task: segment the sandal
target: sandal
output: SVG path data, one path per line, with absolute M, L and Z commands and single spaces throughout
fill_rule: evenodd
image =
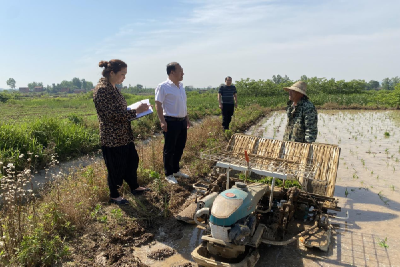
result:
M 137 190 L 135 189 L 130 192 L 134 195 L 142 194 L 143 192 L 147 192 L 152 190 L 150 188 L 146 188 L 142 190 Z
M 109 202 L 112 203 L 119 205 L 125 205 L 129 204 L 129 201 L 125 199 L 121 199 L 120 201 L 114 199 L 110 199 Z

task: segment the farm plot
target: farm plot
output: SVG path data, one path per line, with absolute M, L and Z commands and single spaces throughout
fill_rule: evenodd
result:
M 345 216 L 345 211 L 349 212 L 349 220 L 337 220 L 335 240 L 328 254 L 321 253 L 317 251 L 311 253 L 298 250 L 295 245 L 284 248 L 270 247 L 265 247 L 266 254 L 263 254 L 257 267 L 272 261 L 277 265 L 314 266 L 345 266 L 349 265 L 364 266 L 396 266 L 400 264 L 400 256 L 397 252 L 400 247 L 400 187 L 399 181 L 400 175 L 400 111 L 356 111 L 319 111 L 318 134 L 317 142 L 323 143 L 336 144 L 341 147 L 340 163 L 335 191 L 335 195 L 339 200 L 342 211 L 338 216 Z M 286 114 L 282 112 L 274 112 L 255 127 L 250 128 L 246 133 L 269 138 L 282 139 L 286 123 Z M 280 253 L 280 257 L 276 257 L 276 253 Z

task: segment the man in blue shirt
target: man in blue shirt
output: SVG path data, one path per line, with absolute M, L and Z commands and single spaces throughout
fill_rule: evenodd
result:
M 221 109 L 222 113 L 222 125 L 225 131 L 229 129 L 229 125 L 235 108 L 237 108 L 237 92 L 236 88 L 232 83 L 232 79 L 229 75 L 225 79 L 225 85 L 221 85 L 219 89 L 218 94 L 219 108 Z

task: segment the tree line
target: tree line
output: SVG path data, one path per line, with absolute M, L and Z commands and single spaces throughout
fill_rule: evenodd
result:
M 371 80 L 368 82 L 364 80 L 358 80 L 354 79 L 350 81 L 330 79 L 314 77 L 309 77 L 302 75 L 299 79 L 308 83 L 308 92 L 311 94 L 321 92 L 331 94 L 345 94 L 360 93 L 369 90 L 393 90 L 400 81 L 400 77 L 387 78 L 383 79 L 381 83 L 375 80 Z M 244 95 L 255 96 L 280 95 L 284 93 L 282 89 L 283 87 L 292 85 L 295 81 L 290 79 L 287 75 L 273 75 L 271 79 L 263 80 L 254 80 L 249 78 L 240 80 L 235 83 L 240 93 Z M 66 89 L 71 92 L 77 89 L 81 89 L 86 92 L 94 88 L 93 83 L 85 80 L 75 77 L 70 81 L 64 80 L 60 83 L 48 85 L 43 89 L 49 93 L 57 93 Z M 120 87 L 123 93 L 138 94 L 150 94 L 154 92 L 154 89 L 145 88 L 140 84 L 133 86 L 129 84 L 129 87 L 124 87 L 121 83 Z M 27 85 L 31 91 L 38 86 L 43 86 L 43 82 L 32 82 Z M 6 83 L 10 88 L 15 89 L 16 85 L 15 79 L 9 78 Z M 185 86 L 186 91 L 193 91 L 197 90 L 191 86 Z
M 86 92 L 92 90 L 94 87 L 93 83 L 85 80 L 86 79 L 80 79 L 76 77 L 75 77 L 70 81 L 64 80 L 60 83 L 55 84 L 54 82 L 51 86 L 47 85 L 46 90 L 50 93 L 54 93 L 61 92 L 59 91 L 66 88 L 68 89 L 74 91 L 72 90 L 80 89 L 85 91 Z
M 72 92 L 77 89 L 80 89 L 85 91 L 86 92 L 94 88 L 93 83 L 84 79 L 80 79 L 76 77 L 75 77 L 70 81 L 64 80 L 60 83 L 53 83 L 52 85 L 48 85 L 44 87 L 42 82 L 34 82 L 28 83 L 27 87 L 28 87 L 30 91 L 33 91 L 35 87 L 43 87 L 44 91 L 48 92 L 49 93 L 57 93 L 61 91 L 63 89 L 68 89 L 68 91 Z M 9 78 L 6 83 L 11 89 L 15 89 L 16 87 L 16 83 L 15 79 L 11 78 Z
M 361 93 L 370 90 L 395 90 L 396 85 L 400 84 L 400 78 L 397 76 L 393 78 L 384 78 L 381 84 L 377 81 L 373 80 L 367 82 L 364 80 L 357 80 L 355 79 L 350 81 L 330 79 L 314 77 L 308 77 L 303 74 L 299 80 L 307 82 L 307 92 L 310 94 L 324 93 L 329 94 L 348 94 Z M 296 81 L 290 79 L 287 75 L 283 76 L 279 75 L 274 76 L 270 79 L 265 80 L 243 79 L 235 82 L 236 88 L 241 95 L 254 96 L 260 96 L 281 95 L 286 93 L 281 88 L 290 86 Z

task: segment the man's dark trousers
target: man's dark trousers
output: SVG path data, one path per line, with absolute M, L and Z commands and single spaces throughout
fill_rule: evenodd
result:
M 168 176 L 179 171 L 180 170 L 179 166 L 179 162 L 182 156 L 185 147 L 187 136 L 187 123 L 185 117 L 180 121 L 174 118 L 170 119 L 166 116 L 165 118 L 167 125 L 167 132 L 163 132 L 164 136 L 164 141 L 163 160 L 164 164 L 165 176 Z
M 229 125 L 231 121 L 232 116 L 234 112 L 234 104 L 222 104 L 222 125 L 225 131 L 229 129 Z

